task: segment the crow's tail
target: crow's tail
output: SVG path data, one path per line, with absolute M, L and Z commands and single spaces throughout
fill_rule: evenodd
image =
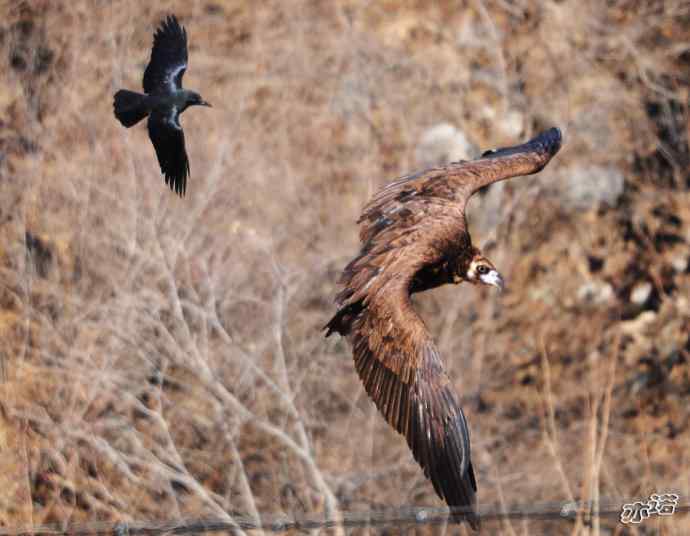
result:
M 114 96 L 114 113 L 116 117 L 124 126 L 129 128 L 137 123 L 148 115 L 150 111 L 146 105 L 146 95 L 127 90 L 119 90 Z

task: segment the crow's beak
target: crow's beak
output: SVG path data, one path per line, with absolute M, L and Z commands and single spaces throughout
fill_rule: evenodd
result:
M 203 106 L 209 107 L 213 107 L 212 106 L 211 104 L 207 102 L 202 100 L 199 104 Z

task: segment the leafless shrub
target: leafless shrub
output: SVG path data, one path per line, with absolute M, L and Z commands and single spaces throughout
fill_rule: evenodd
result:
M 412 169 L 416 143 L 427 128 L 443 121 L 458 125 L 481 147 L 509 144 L 500 120 L 510 114 L 522 116 L 526 136 L 544 126 L 563 125 L 567 139 L 562 155 L 537 178 L 514 181 L 501 192 L 499 223 L 489 234 L 475 233 L 509 280 L 511 290 L 501 297 L 472 288 L 443 288 L 417 299 L 468 409 L 482 505 L 639 496 L 672 489 L 687 493 L 687 381 L 690 274 L 681 267 L 690 236 L 687 111 L 689 14 L 684 2 L 538 2 L 335 3 L 169 2 L 164 9 L 134 1 L 50 3 L 35 1 L 1 3 L 0 67 L 7 77 L 0 87 L 0 251 L 3 384 L 1 434 L 6 440 L 0 519 L 7 526 L 99 520 L 156 520 L 191 517 L 325 512 L 439 502 L 402 441 L 378 416 L 355 376 L 346 343 L 322 338 L 320 329 L 331 313 L 338 272 L 357 250 L 355 220 L 364 201 L 384 182 Z M 187 26 L 192 46 L 186 80 L 215 106 L 184 115 L 192 172 L 186 199 L 177 199 L 164 185 L 143 126 L 124 131 L 111 117 L 111 95 L 118 86 L 138 87 L 154 24 L 167 11 L 175 11 Z M 627 182 L 619 207 L 567 213 L 544 187 L 563 166 L 593 163 L 622 168 Z M 525 534 L 552 529 L 581 535 L 619 529 L 582 517 L 570 525 L 534 521 L 489 523 L 486 532 Z M 611 285 L 611 300 L 595 304 L 578 301 L 578 288 L 593 279 Z M 629 305 L 630 289 L 640 280 L 650 280 L 655 288 L 644 305 Z M 668 534 L 687 533 L 687 522 L 679 517 L 658 524 Z M 470 210 L 487 207 L 479 198 Z

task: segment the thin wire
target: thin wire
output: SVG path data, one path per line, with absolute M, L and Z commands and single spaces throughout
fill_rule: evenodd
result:
M 265 515 L 258 520 L 247 516 L 237 516 L 230 518 L 186 519 L 174 521 L 148 522 L 87 523 L 69 526 L 45 525 L 23 528 L 0 527 L 0 536 L 75 536 L 96 535 L 125 536 L 225 532 L 233 533 L 250 530 L 264 530 L 278 533 L 290 530 L 310 530 L 342 526 L 346 528 L 363 527 L 377 527 L 395 525 L 428 525 L 451 524 L 459 522 L 449 518 L 452 513 L 463 515 L 468 509 L 427 508 L 421 507 L 404 507 L 395 509 L 341 512 L 337 519 L 328 517 L 324 514 L 313 514 L 292 518 L 282 515 Z M 479 511 L 479 516 L 483 522 L 513 519 L 559 520 L 573 520 L 580 516 L 587 518 L 598 517 L 620 517 L 623 504 L 634 503 L 635 499 L 625 500 L 600 500 L 598 505 L 588 502 L 541 503 L 530 506 L 515 506 L 502 511 L 492 510 Z M 690 503 L 676 506 L 674 515 L 690 512 Z

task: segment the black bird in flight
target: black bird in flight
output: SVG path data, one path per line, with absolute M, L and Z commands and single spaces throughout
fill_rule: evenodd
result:
M 188 64 L 187 34 L 185 28 L 181 26 L 175 16 L 171 15 L 164 21 L 154 35 L 154 39 L 150 62 L 146 68 L 143 78 L 143 87 L 145 94 L 127 90 L 119 90 L 114 96 L 114 115 L 127 128 L 131 127 L 148 115 L 148 130 L 166 183 L 181 196 L 185 195 L 187 178 L 190 172 L 188 157 L 186 153 L 184 134 L 180 121 L 180 114 L 188 107 L 194 105 L 210 106 L 198 93 L 182 88 L 182 80 Z
M 340 281 L 345 286 L 335 299 L 339 309 L 327 325 L 327 336 L 334 332 L 348 338 L 352 345 L 356 370 L 367 392 L 390 425 L 405 436 L 410 449 L 437 493 L 452 508 L 454 520 L 465 519 L 476 529 L 480 526 L 476 511 L 476 481 L 470 456 L 469 428 L 450 379 L 444 370 L 439 351 L 428 329 L 413 307 L 410 295 L 450 283 L 466 282 L 503 288 L 503 279 L 492 263 L 472 244 L 465 216 L 465 206 L 470 197 L 484 186 L 513 177 L 535 173 L 544 168 L 561 147 L 561 131 L 553 128 L 521 145 L 485 152 L 478 160 L 453 163 L 400 178 L 381 189 L 365 207 L 359 220 L 361 251 L 344 269 Z

